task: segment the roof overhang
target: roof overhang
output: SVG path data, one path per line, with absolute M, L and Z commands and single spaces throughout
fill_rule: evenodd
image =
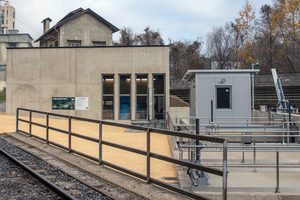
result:
M 188 70 L 185 74 L 182 79 L 184 81 L 190 81 L 194 79 L 196 73 L 203 74 L 207 74 L 228 73 L 241 73 L 256 74 L 261 70 L 257 69 L 238 69 L 236 70 Z

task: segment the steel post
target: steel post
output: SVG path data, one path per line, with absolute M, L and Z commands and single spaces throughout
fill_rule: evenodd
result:
M 147 184 L 150 184 L 150 128 L 148 128 L 147 131 Z
M 46 143 L 49 144 L 49 113 L 47 113 L 46 118 Z
M 275 193 L 280 193 L 279 190 L 279 152 L 277 148 L 276 157 L 276 189 Z
M 102 122 L 100 122 L 99 125 L 99 165 L 102 165 L 103 161 L 102 163 Z
M 69 128 L 68 126 L 68 133 L 69 131 L 68 136 L 68 151 L 71 152 L 71 115 L 68 120 L 68 124 Z
M 196 119 L 196 135 L 200 135 L 200 129 L 199 131 L 200 126 L 199 119 Z M 196 161 L 199 161 L 200 159 L 200 150 L 198 146 L 196 149 Z M 196 145 L 199 146 L 200 144 L 199 140 L 197 138 L 196 140 Z
M 223 198 L 221 199 L 226 200 L 227 200 L 227 153 L 228 141 L 226 138 L 225 141 L 223 143 L 223 183 L 222 194 Z
M 19 120 L 19 108 L 17 108 L 16 111 L 16 132 L 18 132 L 18 128 L 19 122 L 18 124 Z
M 214 120 L 213 111 L 213 100 L 211 100 L 211 122 L 214 122 L 213 118 Z
M 31 138 L 32 128 L 32 112 L 30 109 L 29 120 L 29 135 Z
M 254 138 L 253 145 L 254 143 L 253 154 L 253 163 L 255 166 L 256 162 L 256 151 L 255 144 L 255 140 Z M 253 172 L 256 172 L 257 171 L 255 167 L 254 168 Z

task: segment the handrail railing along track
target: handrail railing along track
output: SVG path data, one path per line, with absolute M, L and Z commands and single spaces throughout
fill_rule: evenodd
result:
M 153 158 L 180 165 L 208 172 L 223 177 L 222 199 L 226 200 L 227 198 L 227 139 L 192 134 L 153 128 L 124 124 L 108 121 L 98 120 L 66 115 L 59 114 L 21 108 L 17 108 L 16 117 L 16 131 L 20 132 L 39 139 L 48 143 L 59 147 L 71 153 L 74 153 L 97 162 L 101 165 L 105 165 L 133 176 L 142 179 L 148 183 L 152 183 L 173 191 L 174 191 L 186 196 L 197 199 L 208 199 L 205 197 L 194 193 L 174 186 L 151 177 L 150 170 L 150 158 Z M 169 157 L 151 152 L 150 147 L 150 132 L 187 138 L 191 139 L 207 141 L 223 144 L 223 171 L 218 169 L 213 168 L 194 163 L 192 163 Z M 147 151 L 137 149 L 106 141 L 102 139 L 102 125 L 107 125 L 138 130 L 145 131 L 147 132 Z M 131 152 L 146 156 L 147 160 L 146 167 L 147 171 L 146 175 L 141 174 L 103 160 L 102 153 L 102 145 L 105 145 Z M 72 149 L 71 142 L 71 137 L 76 137 L 91 141 L 99 144 L 99 158 L 94 157 Z M 99 125 L 99 139 L 86 136 L 72 132 L 71 129 L 72 120 L 76 120 L 100 124 Z M 68 146 L 61 145 L 49 140 L 49 130 L 56 131 L 68 135 Z M 49 125 L 49 116 L 59 117 L 68 119 L 68 130 L 63 130 Z M 40 124 L 32 121 L 32 113 L 45 114 L 46 116 L 46 125 Z M 33 134 L 32 131 L 32 125 L 41 127 L 46 129 L 46 138 L 42 138 Z M 19 121 L 29 124 L 29 133 L 19 129 Z M 19 111 L 25 111 L 29 112 L 29 120 L 19 119 Z

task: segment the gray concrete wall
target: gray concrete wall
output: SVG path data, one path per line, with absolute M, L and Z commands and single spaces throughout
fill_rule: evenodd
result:
M 42 48 L 20 49 L 8 49 L 7 72 L 7 102 L 6 113 L 9 115 L 14 115 L 17 107 L 20 107 L 83 117 L 98 119 L 102 119 L 102 74 L 114 74 L 115 79 L 114 84 L 114 104 L 115 120 L 119 119 L 119 84 L 118 80 L 119 74 L 132 74 L 131 89 L 131 113 L 132 119 L 135 119 L 136 98 L 135 93 L 135 74 L 148 74 L 149 80 L 152 80 L 152 74 L 165 74 L 166 84 L 166 110 L 168 113 L 169 105 L 169 48 L 165 46 L 160 47 L 130 47 L 76 48 Z M 89 97 L 89 111 L 83 111 L 79 110 L 73 111 L 62 111 L 52 110 L 52 97 Z M 152 98 L 152 81 L 148 81 L 149 93 L 150 100 Z M 153 105 L 150 104 L 150 115 L 152 116 Z
M 213 100 L 213 104 L 214 108 L 213 114 L 215 119 L 214 122 L 228 121 L 228 119 L 216 119 L 219 118 L 237 118 L 235 117 L 251 118 L 251 100 L 250 73 L 213 73 L 213 70 L 212 73 L 196 73 L 195 75 L 196 89 L 195 87 L 196 95 L 196 117 L 204 117 L 211 118 L 211 100 Z M 233 106 L 229 109 L 216 109 L 216 86 L 228 86 L 232 88 L 231 105 Z M 201 120 L 201 124 L 202 123 L 208 124 L 208 120 Z M 246 119 L 240 119 L 239 118 L 239 122 L 244 121 L 246 122 Z M 226 79 L 225 83 L 220 82 L 222 79 Z M 232 122 L 237 122 L 238 119 L 233 119 Z

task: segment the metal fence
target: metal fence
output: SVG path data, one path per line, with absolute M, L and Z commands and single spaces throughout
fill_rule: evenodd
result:
M 207 136 L 203 136 L 159 129 L 117 123 L 109 121 L 97 120 L 78 117 L 40 111 L 21 108 L 17 108 L 16 115 L 16 131 L 39 139 L 45 142 L 56 146 L 68 151 L 70 154 L 71 152 L 97 162 L 101 165 L 107 166 L 123 172 L 145 181 L 149 184 L 151 183 L 195 199 L 207 199 L 206 197 L 199 195 L 153 178 L 150 173 L 150 166 L 151 158 L 157 159 L 179 165 L 211 173 L 222 177 L 222 198 L 227 200 L 227 139 L 217 138 Z M 222 143 L 223 153 L 223 171 L 198 164 L 192 163 L 166 156 L 151 152 L 150 143 L 151 132 L 167 135 L 178 136 L 191 139 L 207 141 L 218 143 Z M 147 146 L 147 151 L 142 150 L 106 141 L 102 139 L 102 126 L 105 125 L 113 126 L 144 131 L 147 132 L 146 142 Z M 103 155 L 102 146 L 105 145 L 116 148 L 142 155 L 146 157 L 146 175 L 133 171 L 103 160 Z M 84 121 L 99 124 L 99 138 L 93 138 L 77 133 L 71 131 L 72 120 Z M 99 158 L 94 157 L 72 149 L 72 138 L 75 137 L 83 139 L 99 144 Z M 68 146 L 64 146 L 49 140 L 49 130 L 51 130 L 68 135 Z M 63 130 L 49 125 L 50 120 L 49 116 L 68 119 L 68 130 Z M 40 124 L 32 121 L 32 113 L 37 113 L 43 115 L 45 115 L 46 125 Z M 32 126 L 38 126 L 46 129 L 46 137 L 44 138 L 35 135 L 32 131 Z M 24 111 L 29 113 L 29 119 L 27 120 L 19 118 L 19 111 Z M 29 126 L 29 132 L 19 129 L 19 122 L 27 123 Z
M 209 120 L 209 124 L 201 124 L 202 130 L 198 130 L 199 134 L 206 135 L 216 138 L 228 138 L 228 143 L 235 142 L 227 146 L 227 152 L 241 152 L 241 164 L 231 164 L 227 163 L 227 167 L 243 167 L 254 168 L 255 171 L 258 168 L 276 168 L 276 186 L 275 193 L 279 193 L 279 168 L 299 168 L 300 164 L 294 164 L 288 163 L 279 165 L 279 152 L 300 152 L 300 144 L 297 144 L 297 141 L 300 136 L 300 131 L 291 129 L 291 124 L 295 127 L 300 123 L 293 117 L 291 121 L 287 121 L 284 119 L 275 121 L 270 118 L 261 117 L 255 118 L 247 119 L 247 123 L 243 122 L 233 122 L 237 125 L 233 125 L 232 121 L 228 120 L 233 118 L 222 118 L 226 120 L 215 123 Z M 178 137 L 178 147 L 179 159 L 191 162 L 196 159 L 192 158 L 199 153 L 199 152 L 195 154 L 195 150 L 199 149 L 203 149 L 201 152 L 222 152 L 223 148 L 222 146 L 213 144 L 203 145 L 204 144 L 199 145 L 195 144 L 195 141 L 189 139 L 184 141 L 182 137 Z M 200 120 L 198 118 L 176 118 L 169 121 L 173 123 L 170 127 L 176 130 L 180 130 L 185 133 L 195 133 L 197 130 L 194 121 Z M 272 152 L 276 153 L 276 160 L 275 158 L 276 165 L 266 164 L 257 164 L 256 159 L 257 152 Z M 245 152 L 253 152 L 253 164 L 244 164 L 245 158 Z M 278 138 L 276 143 L 276 145 L 267 143 L 268 138 Z M 222 164 L 211 164 L 205 166 L 214 167 L 222 167 Z M 183 156 L 184 149 L 187 150 L 187 157 Z M 187 125 L 183 120 L 191 122 Z M 248 138 L 247 144 L 245 144 L 245 138 Z M 295 142 L 290 142 L 291 138 L 293 138 Z M 239 124 L 244 124 L 244 126 L 240 126 Z M 259 144 L 256 142 L 258 141 L 262 142 Z M 247 118 L 239 118 L 244 120 Z

